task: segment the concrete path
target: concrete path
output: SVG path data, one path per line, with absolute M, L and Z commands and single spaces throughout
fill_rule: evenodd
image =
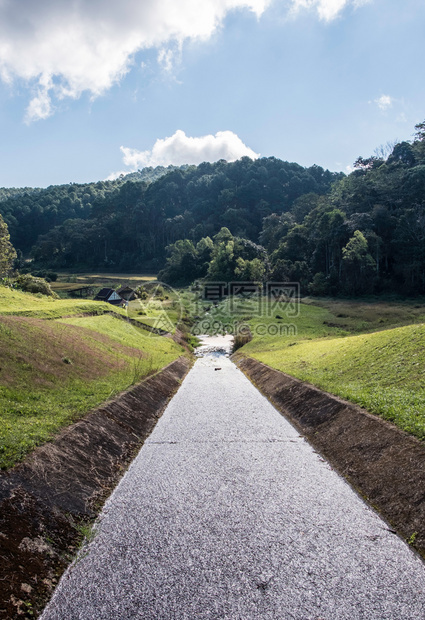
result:
M 43 620 L 129 620 L 277 619 L 314 620 L 412 620 L 425 618 L 425 565 L 350 488 L 295 431 L 227 358 L 211 356 L 198 360 L 131 467 L 105 506 L 95 537 L 61 581 L 52 600 L 42 616 Z

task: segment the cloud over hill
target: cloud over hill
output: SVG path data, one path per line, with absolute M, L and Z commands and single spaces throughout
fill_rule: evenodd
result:
M 200 137 L 188 137 L 183 130 L 177 130 L 174 135 L 161 139 L 157 139 L 151 150 L 142 151 L 122 146 L 123 160 L 124 164 L 133 170 L 147 166 L 161 166 L 191 164 L 199 164 L 205 161 L 212 162 L 222 159 L 231 162 L 246 156 L 256 159 L 260 156 L 243 143 L 237 135 L 231 131 L 220 131 L 213 135 L 207 135 Z

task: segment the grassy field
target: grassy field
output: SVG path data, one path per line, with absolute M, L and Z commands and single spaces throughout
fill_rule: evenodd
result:
M 60 429 L 84 415 L 87 411 L 176 359 L 184 351 L 173 340 L 152 335 L 118 318 L 108 315 L 62 317 L 88 311 L 84 302 L 56 301 L 0 288 L 0 336 L 0 468 L 7 468 L 21 459 L 36 446 L 46 441 Z M 13 305 L 18 301 L 22 312 L 13 312 Z M 90 302 L 96 306 L 104 306 L 110 312 L 110 305 Z M 63 318 L 48 321 L 56 316 Z
M 0 315 L 7 316 L 16 316 L 52 319 L 59 318 L 65 316 L 84 314 L 103 314 L 112 310 L 121 314 L 125 315 L 125 311 L 106 303 L 87 300 L 56 299 L 39 294 L 34 295 L 6 287 L 0 286 Z
M 145 283 L 156 280 L 156 276 L 152 274 L 106 273 L 93 272 L 89 273 L 81 273 L 59 272 L 57 281 L 51 283 L 51 287 L 57 294 L 69 293 L 76 289 L 86 286 L 91 286 L 97 289 L 107 286 L 112 288 L 116 288 L 127 285 L 133 288 Z
M 226 299 L 216 306 L 205 302 L 197 306 L 199 317 L 194 327 L 196 333 L 214 333 L 220 325 L 231 328 L 238 324 L 248 324 L 254 338 L 239 350 L 240 354 L 253 357 L 273 367 L 364 407 L 369 411 L 391 421 L 404 430 L 425 440 L 425 305 L 418 300 L 401 302 L 361 301 L 304 298 L 295 317 L 291 316 L 290 307 L 276 308 L 269 317 L 270 304 L 264 297 L 260 306 L 255 298 L 251 300 Z
M 355 302 L 324 299 L 303 299 L 297 316 L 287 316 L 284 310 L 278 309 L 268 316 L 267 302 L 256 315 L 254 302 L 226 300 L 216 306 L 208 302 L 197 303 L 194 294 L 186 290 L 177 292 L 165 290 L 157 294 L 150 292 L 148 299 L 133 302 L 128 309 L 129 316 L 147 324 L 156 324 L 164 314 L 172 332 L 178 322 L 182 327 L 194 320 L 194 333 L 215 333 L 218 325 L 227 326 L 248 322 L 254 338 L 240 350 L 242 354 L 254 357 L 269 365 L 361 405 L 425 440 L 425 388 L 423 376 L 425 367 L 425 306 L 416 301 L 409 303 Z M 0 467 L 6 468 L 21 459 L 37 445 L 47 440 L 57 431 L 82 416 L 92 408 L 178 357 L 183 350 L 170 339 L 155 336 L 109 314 L 112 310 L 123 315 L 128 312 L 103 303 L 87 300 L 55 299 L 0 287 Z
M 415 302 L 395 303 L 374 302 L 304 298 L 299 306 L 299 311 L 296 316 L 291 316 L 291 312 L 286 313 L 285 308 L 276 310 L 270 314 L 268 301 L 264 296 L 259 306 L 258 301 L 226 299 L 216 306 L 208 302 L 202 301 L 195 304 L 192 294 L 192 313 L 200 315 L 195 328 L 205 332 L 214 331 L 208 328 L 208 322 L 212 327 L 215 323 L 233 327 L 237 323 L 248 323 L 253 331 L 265 331 L 258 340 L 258 344 L 261 348 L 265 343 L 279 347 L 281 342 L 274 337 L 272 326 L 281 326 L 280 331 L 284 332 L 283 326 L 291 327 L 290 332 L 296 336 L 295 340 L 322 337 L 343 336 L 415 323 L 425 322 L 425 305 Z
M 253 318 L 249 321 L 254 338 L 240 350 L 242 354 L 253 357 L 273 367 L 364 407 L 370 412 L 381 416 L 421 439 L 425 439 L 425 307 L 417 303 L 369 303 L 325 300 L 317 301 L 306 300 L 300 306 L 299 316 L 291 318 L 280 315 Z M 288 324 L 292 325 L 295 329 L 277 336 L 266 331 L 280 329 Z M 264 336 L 258 334 L 259 325 L 265 332 Z
M 130 318 L 148 326 L 159 328 L 170 333 L 174 333 L 177 325 L 183 316 L 183 310 L 177 295 L 171 291 L 166 297 L 162 296 L 160 298 L 153 296 L 149 296 L 149 298 L 144 300 L 137 299 L 129 303 L 127 313 Z
M 92 284 L 96 282 L 103 284 L 111 282 L 115 282 L 117 284 L 126 284 L 131 282 L 135 283 L 145 281 L 145 282 L 156 280 L 156 275 L 154 274 L 115 273 L 105 272 L 75 273 L 60 271 L 58 274 L 58 281 L 69 281 L 72 279 L 83 284 Z

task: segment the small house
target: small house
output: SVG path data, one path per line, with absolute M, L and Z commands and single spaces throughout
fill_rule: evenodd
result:
M 111 304 L 117 306 L 124 304 L 123 298 L 114 290 L 110 288 L 102 288 L 93 300 L 98 301 L 103 301 Z
M 123 299 L 127 301 L 132 301 L 136 299 L 137 299 L 137 295 L 135 291 L 130 287 L 128 286 L 124 286 L 117 290 L 118 295 Z

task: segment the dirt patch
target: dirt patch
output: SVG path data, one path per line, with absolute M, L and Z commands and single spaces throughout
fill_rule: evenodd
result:
M 425 557 L 425 444 L 385 421 L 368 413 L 359 407 L 265 365 L 251 358 L 235 358 L 236 363 L 266 397 L 308 438 L 311 443 L 391 525 L 394 530 L 407 540 Z
M 59 578 L 75 552 L 81 539 L 81 525 L 97 515 L 103 503 L 146 438 L 151 432 L 169 400 L 178 388 L 190 365 L 190 360 L 182 357 L 114 400 L 97 409 L 82 420 L 62 431 L 55 440 L 38 448 L 22 463 L 0 476 L 0 618 L 32 618 L 37 616 L 49 598 Z

